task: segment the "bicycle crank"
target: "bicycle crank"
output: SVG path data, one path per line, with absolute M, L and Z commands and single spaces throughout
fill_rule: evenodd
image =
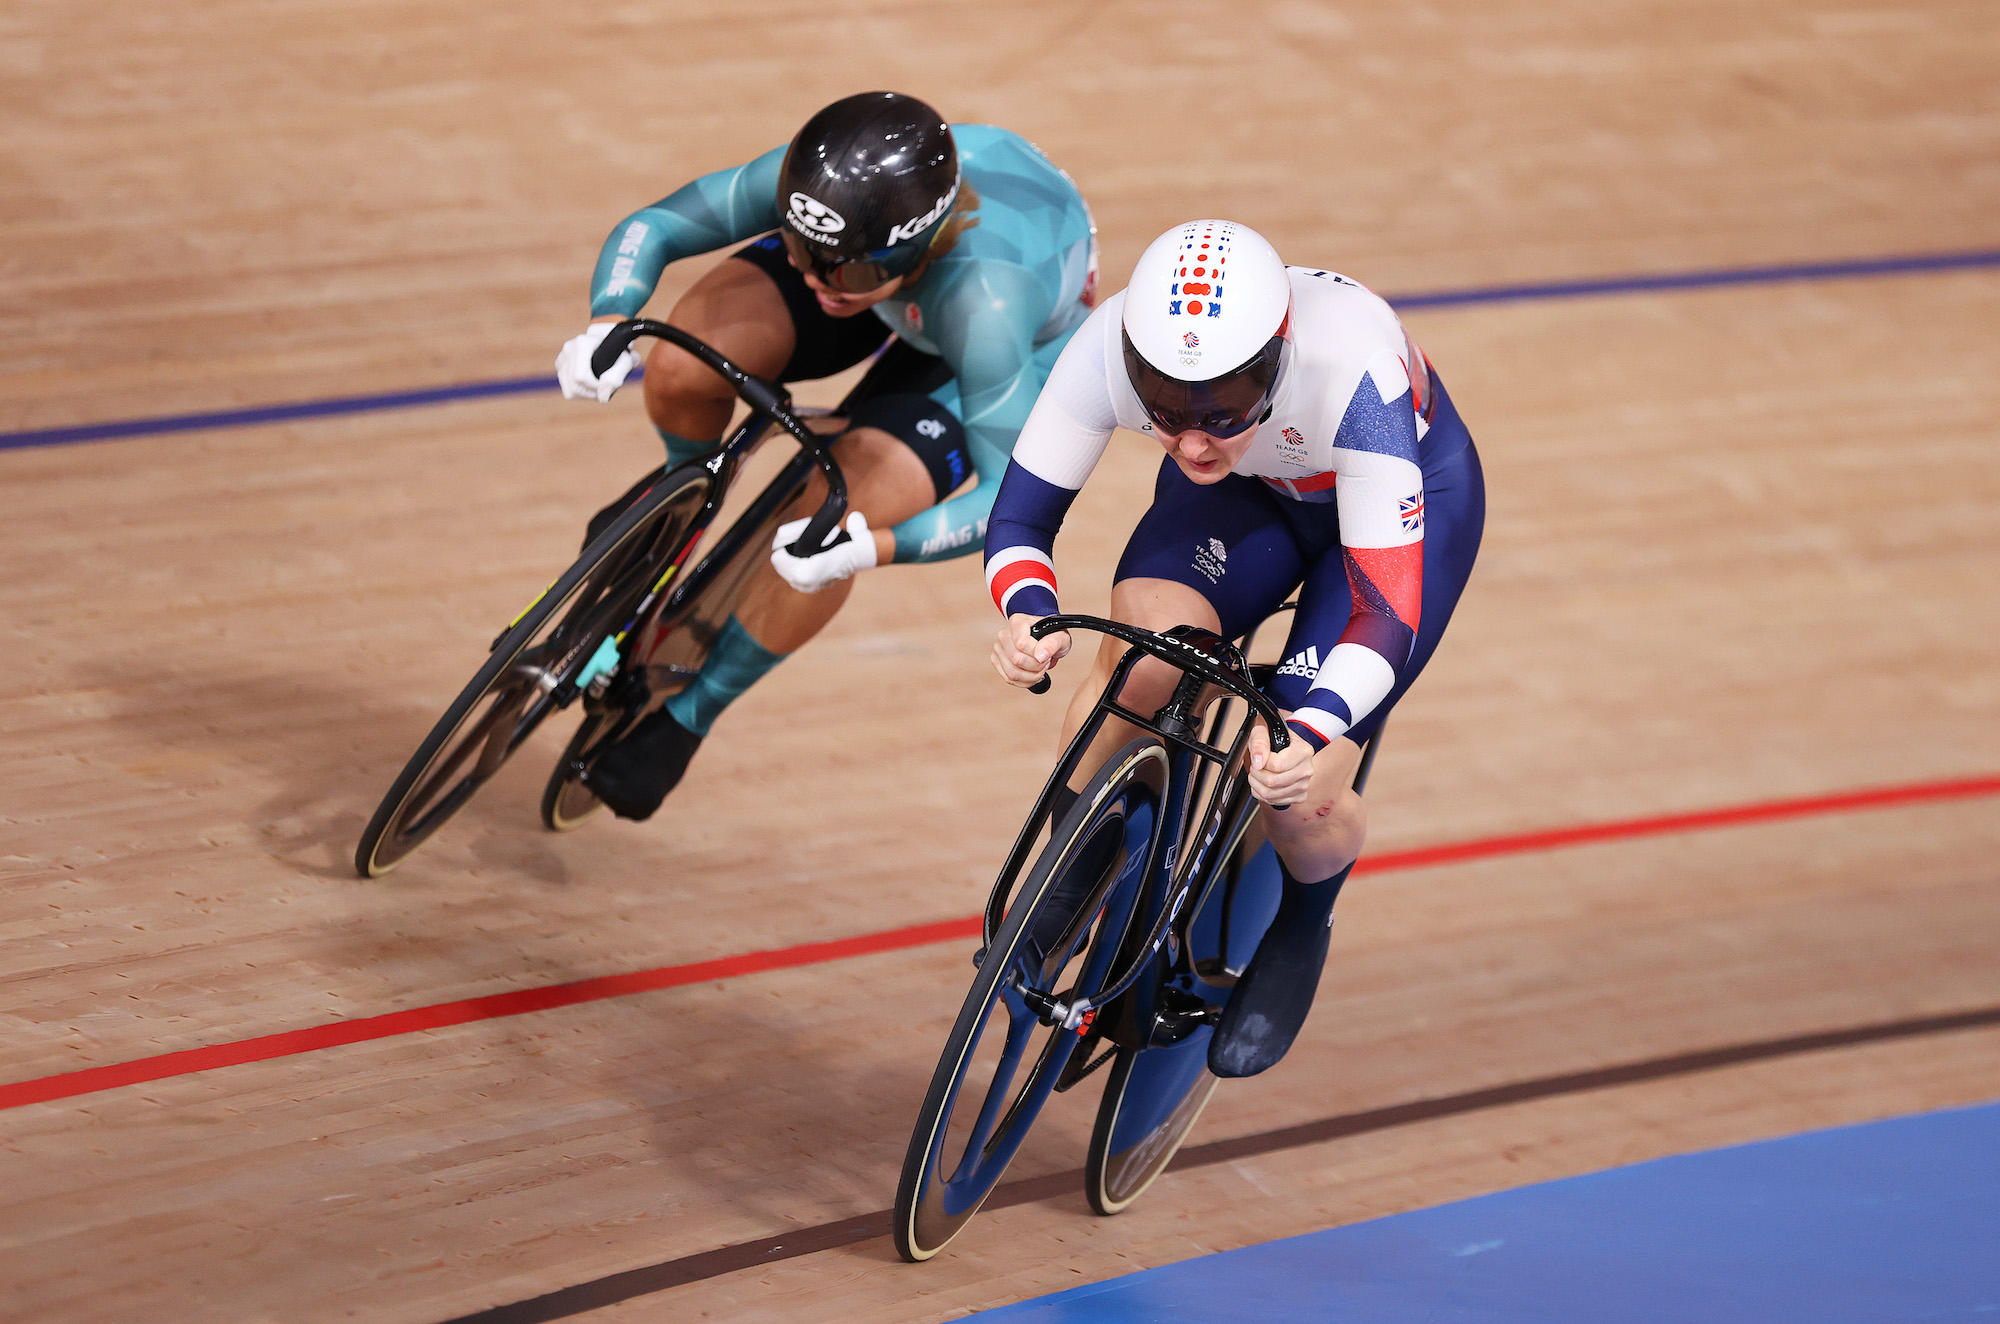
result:
M 1203 1025 L 1213 1026 L 1220 1023 L 1224 1006 L 1208 1004 L 1199 995 L 1170 986 L 1160 989 L 1161 1005 L 1153 1012 L 1147 1034 L 1147 1046 L 1164 1047 L 1180 1042 Z

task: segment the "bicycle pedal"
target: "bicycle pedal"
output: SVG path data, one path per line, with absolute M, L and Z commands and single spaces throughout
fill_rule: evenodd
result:
M 604 689 L 601 700 L 605 707 L 616 707 L 628 713 L 635 713 L 646 707 L 651 699 L 652 693 L 643 676 L 637 670 L 629 670 L 619 674 L 615 674 Z
M 1220 1022 L 1223 1006 L 1208 1004 L 1197 995 L 1172 988 L 1162 988 L 1161 994 L 1162 1005 L 1153 1012 L 1147 1034 L 1147 1045 L 1153 1047 L 1164 1047 L 1180 1042 L 1204 1025 L 1213 1026 Z

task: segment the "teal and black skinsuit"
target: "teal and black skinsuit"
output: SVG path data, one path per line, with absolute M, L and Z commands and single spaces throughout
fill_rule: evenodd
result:
M 1016 439 L 1060 351 L 1095 301 L 1096 247 L 1089 211 L 1071 180 L 1025 139 L 992 125 L 952 125 L 963 178 L 979 196 L 975 221 L 911 288 L 869 310 L 914 349 L 942 357 L 954 376 L 931 394 L 963 422 L 977 484 L 894 527 L 896 562 L 933 561 L 972 553 L 981 547 L 988 516 Z M 778 228 L 777 183 L 786 148 L 779 147 L 740 167 L 704 176 L 620 222 L 603 246 L 593 278 L 591 316 L 634 316 L 647 303 L 667 263 L 752 238 Z

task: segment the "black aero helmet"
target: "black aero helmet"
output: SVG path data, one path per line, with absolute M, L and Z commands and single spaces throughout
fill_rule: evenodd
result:
M 795 263 L 837 290 L 859 294 L 916 269 L 956 199 L 961 178 L 951 130 L 936 111 L 918 99 L 891 92 L 870 92 L 838 100 L 815 114 L 793 139 L 781 168 L 776 198 L 781 236 Z

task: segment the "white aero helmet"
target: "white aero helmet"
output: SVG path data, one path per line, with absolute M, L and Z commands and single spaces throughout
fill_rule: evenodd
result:
M 1225 220 L 1197 220 L 1173 228 L 1155 240 L 1140 257 L 1126 291 L 1123 315 L 1123 353 L 1127 374 L 1145 412 L 1163 435 L 1176 435 L 1194 429 L 1221 439 L 1238 435 L 1268 416 L 1288 340 L 1291 288 L 1285 266 L 1270 243 L 1250 228 Z

